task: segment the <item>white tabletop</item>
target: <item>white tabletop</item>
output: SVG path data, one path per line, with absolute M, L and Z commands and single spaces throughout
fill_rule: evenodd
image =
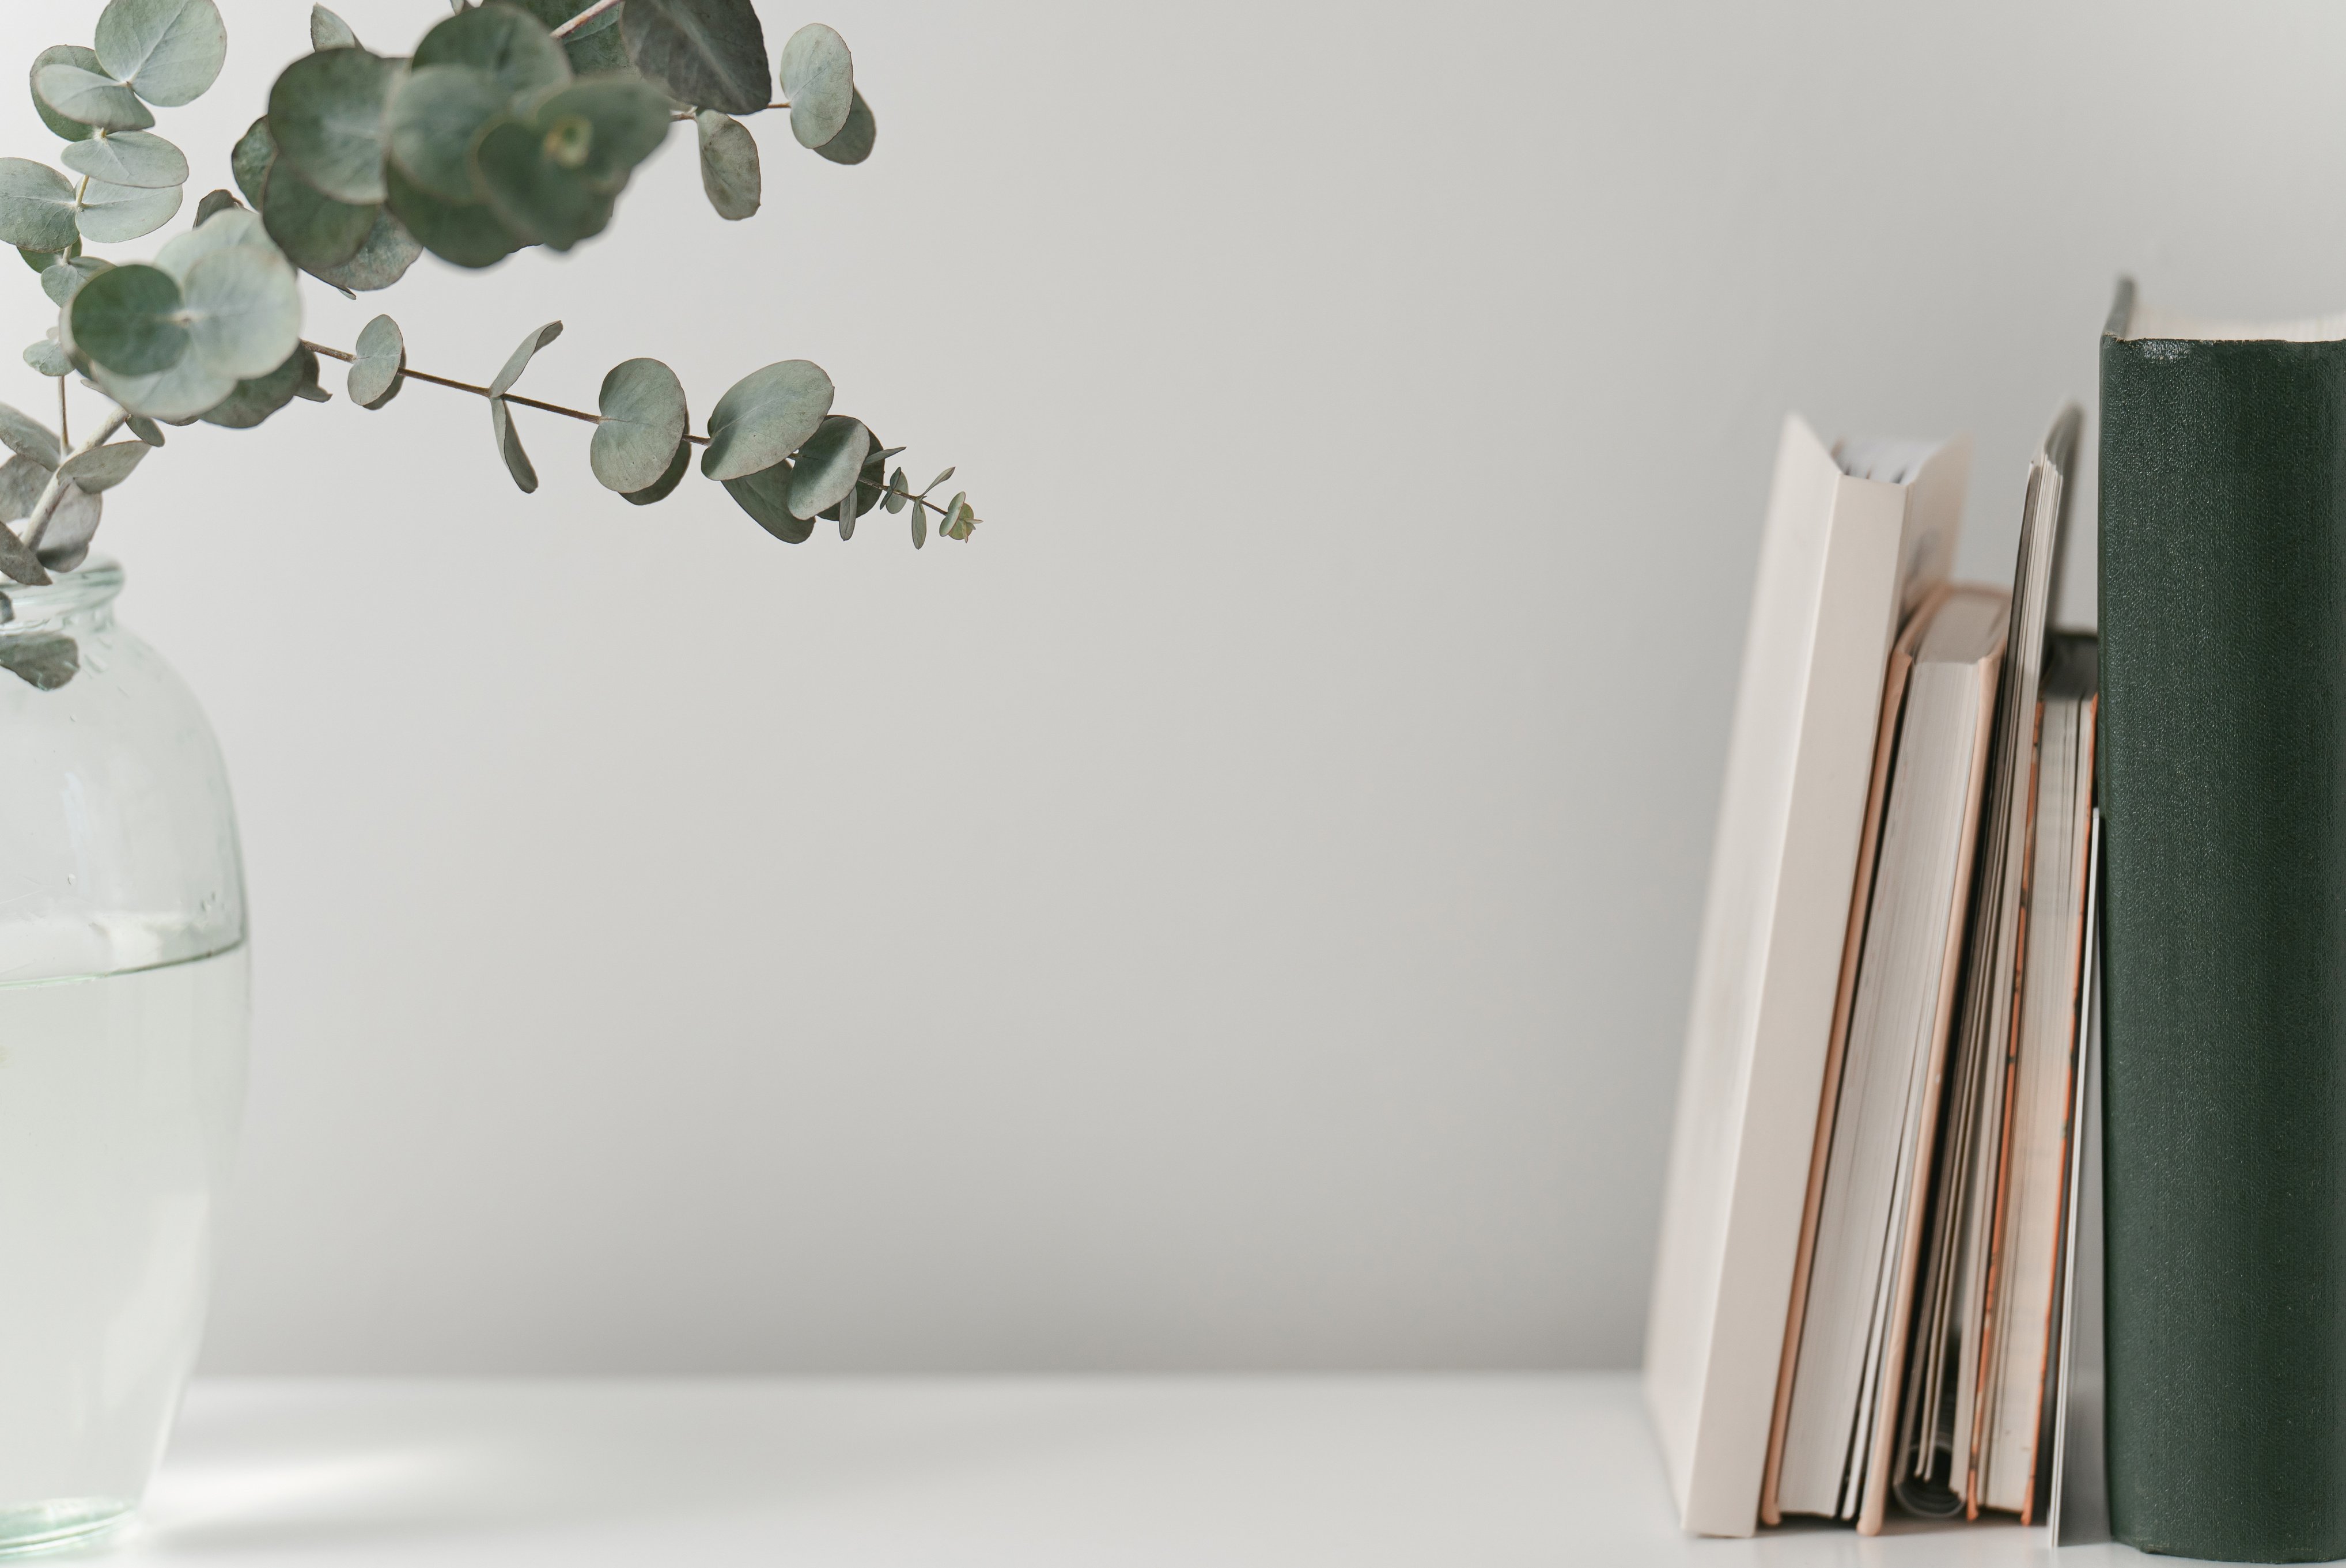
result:
M 762 1380 L 214 1380 L 197 1384 L 141 1522 L 105 1543 L 49 1559 L 308 1565 L 794 1564 L 918 1568 L 1279 1565 L 1282 1568 L 1694 1563 L 1708 1568 L 2043 1563 L 2043 1531 L 1988 1523 L 1917 1529 L 1868 1543 L 1840 1528 L 1774 1532 L 1751 1541 L 1690 1541 L 1676 1532 L 1656 1450 L 1627 1374 L 1433 1378 L 1188 1378 Z M 2061 1568 L 2151 1561 L 2106 1543 L 2063 1550 Z

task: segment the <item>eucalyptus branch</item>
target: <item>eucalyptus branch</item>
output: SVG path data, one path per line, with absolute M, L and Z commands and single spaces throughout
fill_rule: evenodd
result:
M 557 39 L 565 38 L 574 33 L 584 24 L 618 5 L 622 0 L 594 0 L 596 1 L 563 23 L 551 29 L 551 36 Z
M 61 503 L 70 481 L 66 475 L 66 468 L 72 459 L 100 447 L 127 423 L 129 414 L 118 405 L 101 420 L 97 429 L 79 446 L 71 450 L 50 474 L 27 519 L 21 537 L 27 549 L 37 552 L 49 524 Z

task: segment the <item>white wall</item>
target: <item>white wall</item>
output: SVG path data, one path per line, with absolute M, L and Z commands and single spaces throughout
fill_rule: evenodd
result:
M 376 308 L 401 319 L 421 368 L 484 378 L 528 326 L 568 321 L 522 390 L 582 402 L 619 358 L 662 355 L 707 404 L 758 363 L 811 355 L 921 474 L 957 462 L 988 525 L 915 555 L 885 518 L 852 544 L 776 545 L 706 484 L 638 513 L 592 484 L 582 427 L 528 420 L 546 488 L 525 499 L 503 477 L 476 402 L 413 385 L 385 412 L 298 406 L 256 433 L 189 430 L 116 497 L 105 543 L 132 572 L 123 610 L 204 694 L 230 759 L 245 820 L 260 988 L 248 1142 L 219 1288 L 210 1364 L 240 1370 L 1462 1367 L 1627 1363 L 1637 1354 L 1686 985 L 1769 454 L 1788 406 L 1831 432 L 1978 434 L 1966 572 L 2006 575 L 2025 454 L 2057 399 L 2093 392 L 2096 331 L 2117 270 L 2179 306 L 2259 314 L 2346 304 L 2346 124 L 2335 84 L 2346 18 L 2328 7 L 837 5 L 882 130 L 872 165 L 832 168 L 766 124 L 769 209 L 736 227 L 706 212 L 683 136 L 641 173 L 608 237 L 471 277 L 432 265 L 359 306 L 315 290 L 311 333 L 344 345 Z M 209 100 L 164 118 L 210 184 L 303 27 L 291 0 L 230 0 L 232 67 Z M 0 10 L 0 59 L 87 36 L 96 0 Z M 399 49 L 440 11 L 437 0 L 347 0 L 363 37 Z M 0 111 L 6 152 L 53 148 L 12 89 Z M 46 324 L 29 273 L 0 299 L 16 342 Z M 37 403 L 36 378 L 7 368 L 0 397 Z

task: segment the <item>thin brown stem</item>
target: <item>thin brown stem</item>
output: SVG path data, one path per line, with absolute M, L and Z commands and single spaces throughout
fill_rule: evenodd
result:
M 622 0 L 595 0 L 595 2 L 565 22 L 551 30 L 553 37 L 559 39 L 570 35 L 586 22 L 617 5 Z

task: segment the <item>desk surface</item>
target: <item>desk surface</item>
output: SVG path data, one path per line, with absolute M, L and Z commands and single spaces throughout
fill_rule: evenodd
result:
M 362 1565 L 822 1564 L 822 1568 L 1277 1568 L 1691 1563 L 1706 1568 L 2044 1564 L 2043 1532 L 2004 1523 L 1937 1527 L 1863 1542 L 1844 1529 L 1807 1529 L 1744 1541 L 1688 1541 L 1675 1530 L 1656 1450 L 1627 1374 L 1461 1378 L 1243 1378 L 753 1380 L 214 1380 L 197 1383 L 142 1521 L 108 1541 L 43 1561 Z M 2060 1568 L 2155 1562 L 2106 1543 L 2065 1549 Z

